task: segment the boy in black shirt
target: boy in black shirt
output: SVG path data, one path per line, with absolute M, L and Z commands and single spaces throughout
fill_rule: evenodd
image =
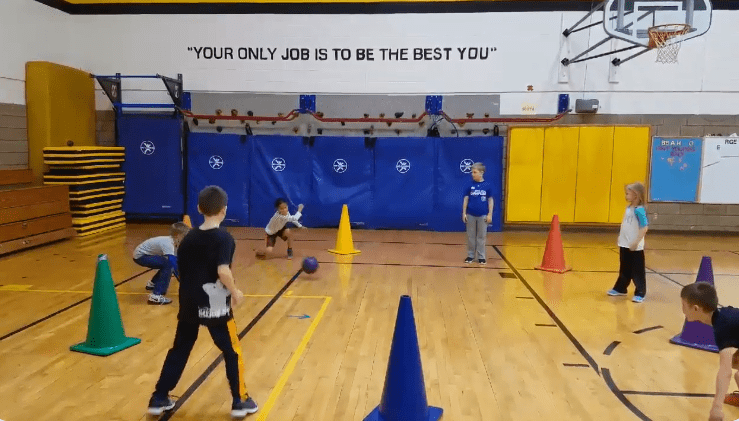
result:
M 227 194 L 218 186 L 207 186 L 198 195 L 198 211 L 206 218 L 202 225 L 191 230 L 182 241 L 177 251 L 180 276 L 179 306 L 178 322 L 173 346 L 168 353 L 154 392 L 149 402 L 148 413 L 158 415 L 175 407 L 175 402 L 168 397 L 168 393 L 176 386 L 183 372 L 197 337 L 200 325 L 206 325 L 216 346 L 223 352 L 227 375 L 233 399 L 231 416 L 241 418 L 258 410 L 257 404 L 247 393 L 244 380 L 244 364 L 231 305 L 238 306 L 244 299 L 243 293 L 236 287 L 230 268 L 235 248 L 235 241 L 227 231 L 218 227 L 226 215 Z
M 726 395 L 732 376 L 732 369 L 739 369 L 739 309 L 729 306 L 718 309 L 718 297 L 715 289 L 711 284 L 703 282 L 697 282 L 686 286 L 681 290 L 682 309 L 687 321 L 697 321 L 713 327 L 716 344 L 719 349 L 719 367 L 716 382 L 716 392 L 709 416 L 709 421 L 723 421 L 724 417 L 722 406 L 724 402 L 739 407 L 739 391 Z M 733 376 L 739 387 L 739 371 Z

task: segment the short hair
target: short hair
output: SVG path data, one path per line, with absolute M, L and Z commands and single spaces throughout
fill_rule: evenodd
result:
M 480 162 L 476 162 L 471 166 L 471 170 L 475 170 L 475 169 L 483 173 L 487 170 L 486 169 L 485 165 Z
M 682 287 L 681 294 L 681 298 L 691 305 L 697 305 L 707 312 L 717 311 L 718 303 L 718 297 L 715 288 L 711 285 L 705 282 L 696 282 Z
M 176 222 L 170 226 L 170 236 L 172 237 L 176 237 L 187 234 L 190 230 L 190 226 L 189 228 L 185 223 L 181 222 Z
M 286 200 L 282 198 L 277 198 L 274 204 L 275 209 L 279 208 L 281 204 L 285 203 L 286 205 L 287 203 L 287 201 Z
M 198 198 L 198 205 L 202 213 L 206 216 L 213 216 L 217 214 L 226 207 L 228 201 L 228 197 L 225 191 L 221 188 L 217 186 L 208 186 L 200 191 Z

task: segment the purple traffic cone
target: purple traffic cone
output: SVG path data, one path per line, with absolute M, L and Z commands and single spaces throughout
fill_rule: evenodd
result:
M 690 322 L 686 320 L 681 333 L 670 339 L 671 343 L 684 346 L 718 353 L 718 348 L 715 341 L 713 327 L 697 321 Z M 696 282 L 705 282 L 714 285 L 714 279 L 711 258 L 707 256 L 703 256 L 699 270 L 696 278 Z

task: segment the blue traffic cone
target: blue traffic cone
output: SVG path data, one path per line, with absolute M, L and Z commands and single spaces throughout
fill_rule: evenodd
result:
M 428 407 L 415 323 L 410 296 L 402 295 L 400 301 L 381 402 L 363 421 L 435 421 L 439 419 L 444 411 L 440 408 Z
M 670 343 L 703 350 L 718 353 L 719 351 L 715 341 L 713 327 L 697 321 L 690 322 L 685 320 L 682 332 L 670 339 Z M 697 277 L 695 282 L 705 282 L 714 285 L 714 278 L 711 259 L 709 256 L 703 256 Z

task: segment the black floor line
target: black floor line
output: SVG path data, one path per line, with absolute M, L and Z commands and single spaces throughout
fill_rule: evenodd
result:
M 91 295 L 55 312 L 48 315 L 22 327 L 1 337 L 0 336 L 0 341 L 8 338 L 16 334 L 26 330 L 42 322 L 62 313 L 83 303 L 91 299 L 93 295 Z M 119 286 L 132 280 L 154 269 L 148 269 L 144 271 L 126 279 L 116 284 L 115 283 L 115 287 Z
M 656 273 L 667 275 L 684 275 L 697 276 L 697 272 L 660 272 L 653 269 L 648 269 Z M 715 273 L 714 271 L 714 276 L 725 276 L 734 277 L 739 276 L 739 274 L 719 273 Z
M 660 329 L 664 327 L 660 325 L 656 325 L 658 326 L 654 326 L 634 331 L 633 333 L 638 334 L 644 333 L 650 331 Z
M 603 354 L 606 355 L 610 355 L 621 342 L 619 341 L 613 341 L 612 343 L 608 345 L 608 347 L 604 350 Z
M 600 273 L 617 274 L 619 270 L 578 270 L 572 269 L 574 270 L 569 270 L 568 273 Z M 532 268 L 527 268 L 523 269 L 519 269 L 522 271 L 538 271 L 538 269 Z
M 357 265 L 380 266 L 414 267 L 437 268 L 448 268 L 471 269 L 477 269 L 500 270 L 502 268 L 491 265 L 482 265 L 476 264 L 454 266 L 456 265 L 443 265 L 421 264 L 388 263 L 362 262 L 355 262 L 347 263 L 332 261 L 318 261 L 319 264 L 339 264 L 337 265 L 346 264 Z
M 549 315 L 557 326 L 558 326 L 580 353 L 595 371 L 600 376 L 599 368 L 596 362 L 567 328 L 564 324 L 544 301 L 536 292 L 520 273 L 508 260 L 498 248 L 497 246 L 493 246 L 495 250 L 515 274 L 518 278 Z
M 670 392 L 639 391 L 621 391 L 622 394 L 627 395 L 655 396 L 683 397 L 709 398 L 712 398 L 716 395 L 712 394 L 692 393 Z
M 353 240 L 353 244 L 367 244 L 371 243 L 380 244 L 390 244 L 413 245 L 418 245 L 420 242 L 391 241 L 379 240 Z M 457 246 L 462 247 L 466 246 L 466 243 L 455 243 L 433 242 L 423 242 L 423 244 L 428 245 Z M 293 238 L 292 242 L 330 242 L 335 241 L 332 239 L 297 239 Z M 251 237 L 241 238 L 235 237 L 235 240 L 240 241 L 264 241 L 265 237 L 257 238 L 249 238 Z M 494 245 L 490 245 L 487 247 L 491 247 Z
M 161 421 L 165 421 L 170 419 L 206 380 L 224 359 L 222 352 L 204 371 L 177 401 L 175 406 L 172 410 L 165 413 L 158 419 Z M 302 268 L 279 290 L 265 306 L 237 336 L 241 340 L 256 324 L 293 283 L 302 272 Z
M 635 405 L 630 402 L 623 392 L 621 392 L 615 384 L 608 368 L 603 368 L 602 371 L 603 377 L 607 385 L 614 395 L 636 416 L 643 421 L 651 421 L 651 419 L 638 409 Z
M 681 287 L 682 287 L 686 286 L 678 282 L 664 274 L 656 271 L 654 271 L 655 274 L 660 276 L 677 285 Z

